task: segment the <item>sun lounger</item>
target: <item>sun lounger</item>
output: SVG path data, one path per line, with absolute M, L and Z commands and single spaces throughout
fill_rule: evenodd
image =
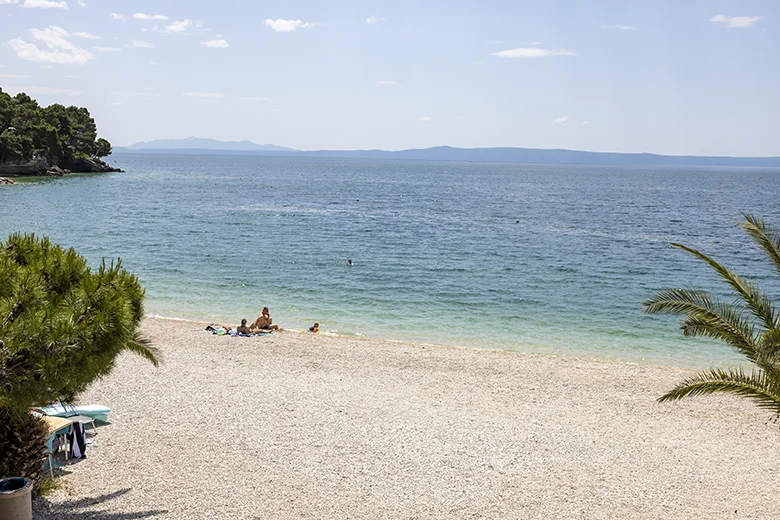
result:
M 107 407 L 99 405 L 81 405 L 77 406 L 58 404 L 54 404 L 45 407 L 37 408 L 41 413 L 48 416 L 69 418 L 75 416 L 84 416 L 100 422 L 108 422 L 108 415 L 112 410 Z M 79 421 L 83 423 L 85 421 Z

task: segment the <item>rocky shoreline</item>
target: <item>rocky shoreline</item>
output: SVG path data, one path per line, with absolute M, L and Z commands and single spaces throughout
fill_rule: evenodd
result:
M 48 160 L 39 158 L 32 161 L 21 163 L 8 163 L 0 164 L 0 184 L 13 184 L 13 181 L 7 177 L 22 176 L 61 176 L 72 173 L 92 173 L 115 172 L 124 172 L 121 169 L 112 167 L 102 160 L 90 158 L 80 158 L 63 165 L 51 164 Z

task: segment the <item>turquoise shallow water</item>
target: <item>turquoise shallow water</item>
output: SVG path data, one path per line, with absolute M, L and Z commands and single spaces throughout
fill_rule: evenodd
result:
M 719 290 L 714 276 L 695 260 L 668 245 L 673 240 L 699 247 L 779 294 L 776 277 L 734 224 L 742 211 L 750 211 L 780 225 L 780 207 L 777 203 L 779 170 L 630 168 L 181 155 L 117 155 L 110 159 L 128 173 L 32 180 L 0 188 L 0 237 L 15 231 L 35 232 L 77 249 L 96 264 L 102 257 L 122 257 L 126 268 L 138 274 L 147 290 L 147 311 L 157 315 L 237 323 L 242 316 L 252 320 L 265 304 L 282 327 L 302 329 L 319 320 L 322 330 L 371 337 L 690 366 L 727 365 L 740 359 L 719 343 L 683 339 L 674 318 L 645 316 L 640 303 L 659 289 L 681 285 Z

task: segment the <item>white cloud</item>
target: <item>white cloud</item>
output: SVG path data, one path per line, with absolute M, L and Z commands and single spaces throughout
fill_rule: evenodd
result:
M 280 32 L 292 32 L 299 28 L 307 28 L 312 27 L 316 24 L 312 23 L 303 22 L 300 20 L 288 20 L 280 19 L 274 20 L 270 19 L 266 19 L 264 23 L 275 31 Z
M 763 16 L 747 16 L 729 17 L 722 15 L 715 15 L 708 21 L 713 22 L 726 24 L 726 28 L 746 28 L 763 19 Z
M 506 58 L 532 58 L 552 56 L 556 55 L 569 56 L 575 56 L 575 53 L 567 49 L 553 50 L 534 47 L 525 47 L 523 48 L 519 48 L 500 51 L 492 53 L 490 54 L 494 56 Z
M 69 64 L 83 64 L 95 58 L 90 52 L 75 45 L 69 41 L 70 35 L 63 29 L 57 26 L 51 26 L 45 29 L 32 29 L 28 31 L 33 38 L 46 45 L 42 50 L 34 43 L 29 43 L 20 37 L 8 41 L 8 44 L 18 57 L 25 60 L 48 63 Z
M 18 3 L 18 0 L 0 0 L 0 5 L 10 5 Z
M 112 19 L 117 20 L 121 20 L 125 19 L 125 17 L 124 15 L 112 12 L 110 15 Z
M 26 79 L 31 77 L 28 75 L 16 74 L 0 74 L 0 79 Z
M 142 20 L 164 20 L 162 21 L 169 20 L 167 16 L 156 14 L 134 13 L 132 16 L 133 19 Z
M 94 35 L 90 33 L 78 31 L 79 32 L 74 32 L 73 35 L 81 38 L 92 39 L 101 39 L 101 37 Z
M 185 33 L 193 24 L 192 20 L 184 19 L 185 20 L 175 21 L 170 24 L 166 25 L 165 28 L 167 32 L 176 33 Z
M 433 120 L 432 117 L 426 116 L 422 116 L 418 118 L 418 121 L 425 122 L 429 122 Z
M 183 95 L 191 97 L 202 98 L 219 98 L 223 97 L 223 93 L 205 92 L 184 92 Z
M 132 42 L 129 46 L 132 48 L 154 48 L 154 45 L 151 43 L 146 41 L 136 40 L 132 40 Z
M 603 30 L 604 29 L 617 29 L 627 31 L 635 31 L 639 30 L 639 28 L 635 26 L 619 24 L 615 25 L 602 25 Z
M 82 91 L 76 90 L 53 87 L 37 86 L 8 86 L 3 89 L 12 94 L 23 92 L 30 94 L 53 95 L 78 96 L 82 94 Z
M 230 46 L 227 41 L 223 39 L 217 39 L 201 42 L 201 45 L 212 48 L 226 48 Z
M 260 102 L 269 101 L 269 98 L 265 97 L 253 97 L 249 96 L 251 97 L 240 97 L 239 100 L 244 101 Z
M 567 124 L 569 119 L 568 116 L 562 116 L 552 121 L 553 124 L 558 124 L 565 125 Z
M 388 86 L 397 85 L 397 82 L 392 80 L 381 80 L 377 82 L 380 85 L 384 85 Z
M 24 0 L 22 7 L 27 8 L 41 8 L 45 9 L 52 8 L 68 9 L 67 3 L 64 1 L 36 0 Z
M 122 50 L 121 48 L 113 47 L 105 47 L 97 46 L 99 47 L 94 47 L 93 49 L 98 52 L 118 52 Z
M 372 16 L 366 19 L 366 23 L 371 24 L 376 24 L 385 21 L 385 18 L 384 18 Z
M 81 76 L 73 75 L 69 75 L 65 77 L 69 79 L 81 79 Z
M 157 66 L 161 66 L 162 64 L 162 63 L 154 61 L 150 61 L 149 64 Z
M 85 7 L 88 5 L 82 0 L 77 0 L 78 5 L 81 7 Z
M 582 121 L 581 126 L 588 126 L 592 123 L 589 121 Z

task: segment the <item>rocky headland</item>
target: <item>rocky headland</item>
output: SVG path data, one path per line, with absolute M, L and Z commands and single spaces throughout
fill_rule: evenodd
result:
M 7 177 L 22 176 L 61 176 L 72 173 L 122 172 L 123 170 L 113 167 L 100 159 L 92 158 L 80 158 L 61 164 L 53 164 L 48 160 L 44 158 L 36 158 L 31 161 L 21 162 L 12 162 L 0 163 L 0 177 L 11 182 L 4 182 L 0 178 L 0 184 L 5 183 L 14 183 Z

